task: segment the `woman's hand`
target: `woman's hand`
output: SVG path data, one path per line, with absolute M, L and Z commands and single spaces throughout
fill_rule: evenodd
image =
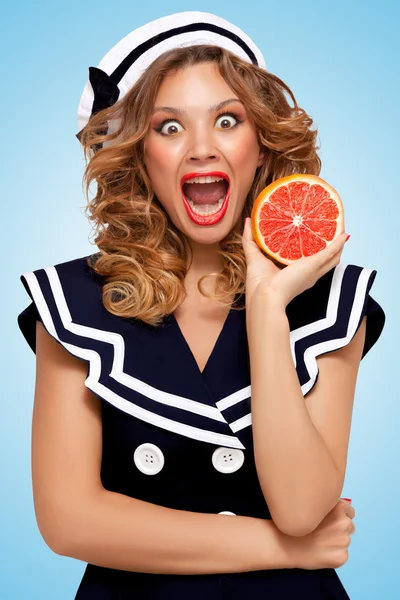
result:
M 312 287 L 320 277 L 329 271 L 339 263 L 344 245 L 347 240 L 347 234 L 343 233 L 328 247 L 309 257 L 304 257 L 285 267 L 279 267 L 269 258 L 265 255 L 254 240 L 251 229 L 250 218 L 246 218 L 242 238 L 242 242 L 247 264 L 246 289 L 246 307 L 250 306 L 251 299 L 256 291 L 263 294 L 267 293 L 275 297 L 278 302 L 285 308 L 293 298 Z
M 355 510 L 349 501 L 340 499 L 336 505 L 326 516 L 316 529 L 308 535 L 300 537 L 285 536 L 284 543 L 287 547 L 288 556 L 293 557 L 292 567 L 297 568 L 309 569 L 338 568 L 346 563 L 348 559 L 348 547 L 351 542 L 351 536 L 355 530 L 353 519 L 355 515 Z

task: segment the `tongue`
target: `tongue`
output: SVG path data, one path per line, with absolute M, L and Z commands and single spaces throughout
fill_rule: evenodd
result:
M 212 204 L 217 203 L 220 198 L 224 197 L 227 189 L 227 182 L 225 180 L 211 183 L 198 183 L 184 184 L 183 189 L 185 195 L 196 204 Z

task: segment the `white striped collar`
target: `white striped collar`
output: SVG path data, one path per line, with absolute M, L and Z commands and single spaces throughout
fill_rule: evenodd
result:
M 63 264 L 23 274 L 21 279 L 26 281 L 27 287 L 48 332 L 72 354 L 88 362 L 88 374 L 84 384 L 96 394 L 125 413 L 158 427 L 201 441 L 226 447 L 245 448 L 251 434 L 251 385 L 246 385 L 226 395 L 215 396 L 223 382 L 219 382 L 214 391 L 214 398 L 212 402 L 188 396 L 172 393 L 128 373 L 124 367 L 126 344 L 134 343 L 134 338 L 127 339 L 119 332 L 86 325 L 73 320 L 62 281 Z M 340 263 L 330 274 L 330 282 L 323 297 L 316 299 L 326 308 L 324 317 L 297 327 L 290 332 L 291 353 L 297 370 L 303 395 L 310 391 L 318 376 L 317 356 L 344 346 L 353 338 L 365 311 L 366 297 L 377 271 Z M 196 380 L 194 384 L 202 386 L 200 380 Z M 204 384 L 204 395 L 207 388 Z

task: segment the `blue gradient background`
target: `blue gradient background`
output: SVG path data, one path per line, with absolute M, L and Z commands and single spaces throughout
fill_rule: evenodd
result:
M 323 169 L 321 175 L 338 190 L 345 204 L 347 230 L 351 235 L 341 261 L 376 269 L 378 273 L 371 294 L 385 309 L 387 320 L 382 337 L 361 364 L 357 386 L 344 495 L 353 498 L 357 514 L 349 561 L 338 572 L 352 600 L 393 599 L 399 597 L 398 586 L 399 492 L 398 458 L 400 449 L 399 422 L 400 412 L 396 357 L 400 323 L 395 312 L 399 290 L 398 265 L 395 259 L 399 220 L 397 179 L 399 126 L 399 5 L 393 1 L 371 2 L 272 1 L 266 2 L 169 2 L 136 3 L 123 0 L 102 5 L 97 2 L 31 2 L 23 1 L 3 8 L 1 28 L 2 91 L 1 95 L 2 133 L 2 272 L 2 413 L 0 443 L 1 484 L 1 597 L 7 599 L 72 600 L 86 564 L 52 553 L 42 539 L 34 515 L 30 468 L 31 421 L 36 361 L 16 325 L 16 316 L 30 302 L 19 280 L 20 273 L 92 253 L 95 249 L 89 242 L 90 227 L 83 213 L 85 202 L 81 186 L 84 161 L 76 136 L 76 109 L 91 65 L 95 65 L 118 40 L 146 21 L 181 10 L 203 10 L 218 13 L 243 28 L 261 46 L 269 70 L 281 77 L 293 90 L 300 105 L 309 112 L 319 129 Z

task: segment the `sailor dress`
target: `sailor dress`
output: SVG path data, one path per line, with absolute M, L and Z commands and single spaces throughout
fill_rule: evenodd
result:
M 20 278 L 32 302 L 18 315 L 18 324 L 31 349 L 35 351 L 36 320 L 40 320 L 49 334 L 73 355 L 87 362 L 85 386 L 102 399 L 102 447 L 101 482 L 105 489 L 174 509 L 206 513 L 236 515 L 272 519 L 258 480 L 253 453 L 250 370 L 245 311 L 231 308 L 204 370 L 200 370 L 173 314 L 166 316 L 160 326 L 152 326 L 135 319 L 118 317 L 108 312 L 102 302 L 102 280 L 88 264 L 89 255 L 23 274 Z M 349 600 L 335 569 L 274 569 L 228 574 L 181 575 L 177 574 L 151 574 L 113 569 L 87 564 L 74 600 L 240 600 L 244 598 L 276 600 Z M 290 329 L 291 351 L 303 396 L 311 390 L 318 378 L 317 356 L 343 347 L 352 340 L 364 316 L 368 317 L 363 358 L 379 338 L 385 323 L 385 312 L 369 293 L 378 271 L 355 265 L 340 263 L 317 281 L 315 285 L 293 299 L 286 308 Z

